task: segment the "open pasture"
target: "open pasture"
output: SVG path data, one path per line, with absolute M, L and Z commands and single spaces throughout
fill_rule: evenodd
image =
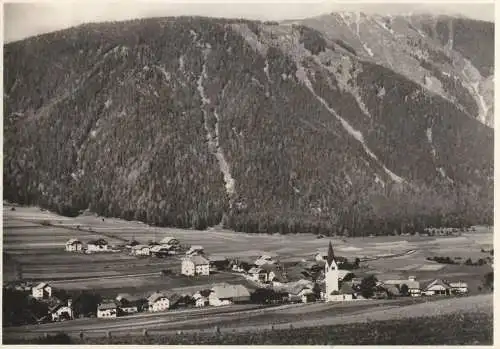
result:
M 64 243 L 70 238 L 76 237 L 85 242 L 91 239 L 102 237 L 112 244 L 121 244 L 133 238 L 145 244 L 149 240 L 158 241 L 167 236 L 176 237 L 182 244 L 202 245 L 208 255 L 212 255 L 250 259 L 266 254 L 286 260 L 312 259 L 317 252 L 326 252 L 329 240 L 333 243 L 336 254 L 350 259 L 359 258 L 368 258 L 359 273 L 372 273 L 405 277 L 413 275 L 422 280 L 426 279 L 451 277 L 449 267 L 454 267 L 453 273 L 461 273 L 464 279 L 473 279 L 477 285 L 485 273 L 480 267 L 448 266 L 425 260 L 429 256 L 444 256 L 476 259 L 487 257 L 479 250 L 493 245 L 492 228 L 464 234 L 458 237 L 396 236 L 349 238 L 336 237 L 319 239 L 311 234 L 270 235 L 258 234 L 248 234 L 213 228 L 203 231 L 151 227 L 142 223 L 110 218 L 103 218 L 88 214 L 73 218 L 62 217 L 35 207 L 18 207 L 12 212 L 9 205 L 4 205 L 4 250 L 11 258 L 4 267 L 4 272 L 11 270 L 11 263 L 21 264 L 24 278 L 33 276 L 47 281 L 65 279 L 82 279 L 72 281 L 72 287 L 97 287 L 105 289 L 118 289 L 120 285 L 128 287 L 150 287 L 149 277 L 140 275 L 157 273 L 165 269 L 177 270 L 181 266 L 178 258 L 159 259 L 150 257 L 141 258 L 130 256 L 125 253 L 98 253 L 90 255 L 64 252 Z M 155 285 L 169 287 L 190 286 L 176 283 L 170 284 L 162 280 L 160 285 L 157 281 L 150 281 Z M 85 277 L 102 278 L 96 281 L 84 280 Z M 136 279 L 120 277 L 126 275 L 138 275 Z

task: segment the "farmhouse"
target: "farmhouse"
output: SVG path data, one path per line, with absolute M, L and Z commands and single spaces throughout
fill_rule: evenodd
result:
M 194 305 L 194 298 L 189 295 L 185 294 L 171 293 L 167 293 L 166 296 L 168 298 L 169 302 L 169 309 L 175 309 L 179 308 L 188 307 L 192 305 Z
M 194 245 L 190 247 L 190 248 L 186 253 L 187 256 L 202 255 L 204 254 L 204 249 L 202 246 L 198 245 Z
M 209 300 L 209 296 L 212 291 L 210 290 L 203 290 L 196 292 L 193 296 L 193 297 L 195 304 L 196 307 L 204 307 L 209 305 L 210 304 Z
M 437 295 L 450 295 L 451 289 L 451 288 L 447 283 L 440 279 L 436 279 L 430 283 L 425 287 L 423 291 L 424 295 L 428 296 Z
M 181 273 L 188 276 L 201 275 L 205 276 L 209 275 L 209 261 L 205 259 L 205 258 L 201 256 L 196 255 L 194 256 L 186 257 L 182 260 L 181 269 Z
M 254 265 L 259 266 L 266 264 L 275 264 L 276 262 L 271 256 L 267 255 L 263 255 L 258 258 L 257 259 L 254 263 Z
M 102 239 L 93 240 L 88 242 L 87 246 L 87 250 L 90 252 L 108 251 L 108 242 L 105 240 L 101 238 Z
M 83 249 L 83 243 L 76 239 L 71 239 L 67 241 L 65 245 L 65 250 L 69 252 L 82 251 Z
M 410 276 L 407 280 L 388 280 L 382 281 L 383 285 L 390 286 L 388 285 L 396 286 L 401 294 L 402 290 L 406 287 L 404 287 L 405 284 L 408 290 L 408 294 L 413 297 L 416 297 L 421 295 L 420 283 L 416 280 L 414 276 Z
M 138 312 L 138 308 L 137 304 L 140 298 L 138 297 L 134 297 L 128 294 L 122 294 L 124 293 L 120 294 L 116 297 L 116 303 L 118 307 L 120 313 L 127 314 L 135 313 Z
M 250 301 L 250 294 L 247 288 L 242 285 L 232 285 L 224 283 L 213 287 L 209 296 L 209 304 L 213 306 L 218 306 L 227 305 L 235 303 L 239 303 L 246 302 Z
M 297 284 L 293 286 L 288 288 L 288 297 L 291 302 L 299 302 L 306 303 L 312 301 L 314 301 L 314 293 L 311 286 L 303 284 Z
M 61 302 L 50 308 L 49 309 L 49 314 L 51 315 L 52 321 L 70 320 L 73 319 L 72 301 L 69 299 L 66 304 Z
M 46 283 L 41 283 L 36 286 L 32 288 L 32 296 L 37 299 L 43 299 L 50 298 L 52 295 L 52 287 L 50 286 Z
M 266 283 L 267 282 L 272 282 L 281 284 L 285 282 L 285 278 L 282 274 L 278 269 L 278 267 L 274 264 L 264 264 L 259 267 L 254 267 L 248 271 L 249 274 L 253 280 Z
M 161 246 L 162 245 L 169 245 L 176 246 L 180 244 L 180 241 L 177 239 L 173 237 L 165 237 L 159 242 Z
M 154 246 L 150 246 L 150 251 L 152 255 L 159 257 L 165 257 L 173 253 L 173 246 L 169 245 L 156 245 Z
M 147 299 L 148 303 L 148 310 L 152 312 L 164 311 L 169 309 L 170 304 L 169 300 L 165 294 L 157 292 L 155 292 Z
M 450 282 L 449 285 L 453 293 L 462 294 L 467 294 L 468 292 L 468 287 L 467 283 L 459 281 L 460 282 Z
M 141 256 L 149 256 L 151 252 L 151 250 L 150 246 L 139 244 L 140 245 L 133 246 L 131 249 L 131 253 L 132 255 Z
M 100 318 L 116 318 L 118 314 L 118 309 L 117 305 L 113 302 L 107 302 L 99 305 L 97 309 L 97 317 Z
M 228 268 L 229 268 L 230 264 L 229 260 L 225 257 L 219 256 L 211 256 L 208 258 L 209 262 L 209 267 L 211 272 L 213 271 L 224 270 Z

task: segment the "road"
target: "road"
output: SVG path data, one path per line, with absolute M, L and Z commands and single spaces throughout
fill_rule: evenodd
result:
M 86 337 L 103 336 L 109 331 L 115 336 L 129 334 L 140 335 L 145 328 L 151 334 L 174 334 L 178 332 L 213 332 L 218 326 L 222 332 L 256 331 L 269 330 L 273 325 L 274 329 L 295 327 L 294 328 L 385 320 L 438 315 L 460 312 L 493 312 L 493 298 L 490 293 L 476 296 L 451 298 L 428 298 L 414 299 L 410 298 L 391 300 L 375 300 L 333 303 L 291 304 L 272 307 L 264 307 L 256 305 L 237 305 L 215 308 L 194 309 L 161 313 L 148 313 L 114 319 L 80 319 L 66 322 L 5 328 L 3 334 L 6 339 L 23 338 L 62 331 L 77 337 L 82 330 Z

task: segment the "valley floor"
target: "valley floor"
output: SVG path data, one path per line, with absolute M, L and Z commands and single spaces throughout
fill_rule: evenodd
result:
M 4 341 L 17 342 L 40 337 L 46 334 L 54 334 L 63 332 L 77 339 L 82 331 L 87 339 L 106 338 L 109 333 L 113 337 L 142 336 L 144 330 L 148 330 L 148 335 L 175 336 L 182 332 L 182 334 L 200 335 L 212 333 L 218 330 L 223 334 L 285 330 L 292 328 L 319 328 L 323 326 L 337 326 L 349 324 L 373 323 L 379 321 L 414 319 L 441 316 L 493 316 L 493 296 L 489 294 L 475 296 L 451 298 L 382 300 L 370 300 L 341 303 L 318 303 L 285 305 L 273 307 L 261 307 L 253 305 L 245 305 L 185 311 L 175 311 L 153 314 L 143 314 L 113 319 L 86 319 L 55 323 L 19 327 L 5 328 L 3 332 Z M 485 329 L 492 328 L 492 323 Z

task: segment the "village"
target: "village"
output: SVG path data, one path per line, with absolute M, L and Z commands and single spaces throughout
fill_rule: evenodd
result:
M 208 286 L 201 286 L 193 292 L 181 292 L 152 290 L 148 296 L 119 293 L 114 298 L 108 297 L 101 299 L 97 297 L 84 299 L 74 298 L 63 290 L 59 290 L 48 282 L 32 283 L 6 283 L 3 288 L 22 292 L 30 300 L 46 306 L 47 314 L 32 314 L 35 323 L 63 321 L 86 317 L 113 318 L 144 312 L 160 313 L 191 308 L 216 307 L 253 303 L 270 306 L 290 303 L 351 302 L 373 299 L 392 299 L 402 297 L 434 297 L 463 296 L 469 293 L 468 283 L 459 280 L 436 279 L 423 283 L 411 275 L 406 279 L 379 279 L 374 275 L 366 275 L 362 277 L 356 274 L 362 262 L 361 258 L 350 259 L 336 255 L 332 243 L 328 242 L 328 252 L 312 251 L 310 259 L 303 259 L 296 263 L 281 262 L 278 256 L 262 255 L 253 260 L 246 258 L 229 258 L 218 255 L 209 255 L 201 245 L 183 245 L 178 238 L 167 236 L 157 242 L 153 241 L 143 244 L 133 238 L 123 245 L 111 245 L 103 238 L 91 240 L 86 243 L 74 238 L 67 241 L 64 248 L 66 253 L 83 254 L 123 253 L 140 258 L 159 258 L 174 259 L 179 265 L 179 277 L 203 279 L 218 273 L 238 274 L 245 282 L 239 283 L 215 283 Z M 172 270 L 163 270 L 162 274 L 177 274 Z

